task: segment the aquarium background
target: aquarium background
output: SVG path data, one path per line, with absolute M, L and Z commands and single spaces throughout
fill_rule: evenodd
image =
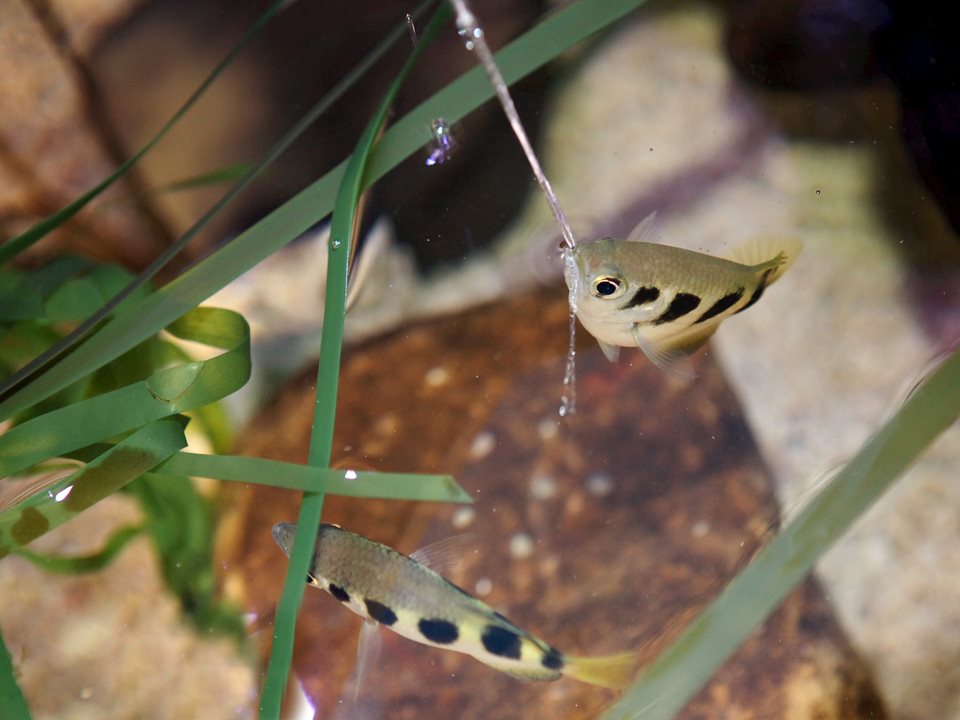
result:
M 323 518 L 407 552 L 459 532 L 471 535 L 464 557 L 444 574 L 518 623 L 570 653 L 590 655 L 638 648 L 644 664 L 658 655 L 770 538 L 894 412 L 938 356 L 956 347 L 960 320 L 952 163 L 957 125 L 952 55 L 938 19 L 882 3 L 648 3 L 512 87 L 517 103 L 578 239 L 624 235 L 655 211 L 658 241 L 718 254 L 758 235 L 798 236 L 806 246 L 799 260 L 754 309 L 726 323 L 696 360 L 697 380 L 684 387 L 633 350 L 611 365 L 582 328 L 577 339 L 577 413 L 558 414 L 567 346 L 567 305 L 553 221 L 497 105 L 490 103 L 450 127 L 456 143 L 448 162 L 428 167 L 426 147 L 374 184 L 364 207 L 360 248 L 373 247 L 369 276 L 349 313 L 331 464 L 340 469 L 452 474 L 474 501 L 471 507 L 329 496 Z M 134 538 L 97 573 L 53 574 L 18 556 L 0 560 L 0 629 L 33 717 L 254 716 L 287 563 L 268 533 L 275 521 L 296 519 L 299 493 L 246 483 L 197 484 L 210 515 L 205 564 L 186 579 L 201 577 L 245 624 L 239 636 L 197 628 L 165 565 L 177 565 L 177 551 L 148 536 Z M 960 524 L 955 427 L 821 560 L 816 576 L 802 585 L 681 712 L 680 717 L 960 718 L 960 618 L 952 601 Z M 7 38 L 0 62 L 16 99 L 3 112 L 4 236 L 10 237 L 86 190 L 150 138 L 264 8 L 251 4 L 157 2 L 45 9 L 17 1 L 5 6 Z M 137 271 L 185 230 L 291 123 L 411 10 L 394 2 L 344 8 L 299 2 L 284 10 L 228 68 L 174 132 L 95 205 L 30 249 L 18 266 L 30 269 L 70 251 Z M 386 636 L 380 661 L 353 701 L 357 617 L 308 587 L 298 623 L 287 714 L 294 716 L 299 688 L 320 717 L 599 717 L 619 694 L 566 681 L 523 684 L 465 658 Z M 241 312 L 251 325 L 253 380 L 227 401 L 237 454 L 304 463 L 309 452 L 329 229 L 322 223 L 208 301 Z M 211 253 L 349 155 L 411 46 L 406 38 L 160 274 L 162 282 Z M 116 493 L 30 546 L 47 555 L 96 553 L 119 527 L 144 521 L 145 503 Z M 476 63 L 448 25 L 409 77 L 393 109 L 395 119 Z M 475 3 L 495 49 L 559 8 L 547 3 Z M 222 443 L 225 436 L 192 424 L 191 450 Z

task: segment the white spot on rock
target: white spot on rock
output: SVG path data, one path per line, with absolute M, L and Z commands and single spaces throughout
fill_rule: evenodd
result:
M 448 370 L 441 366 L 435 366 L 426 372 L 424 379 L 425 384 L 430 387 L 440 387 L 448 383 L 450 379 L 450 374 Z
M 455 529 L 463 529 L 471 525 L 475 519 L 476 513 L 474 509 L 470 507 L 461 507 L 455 511 L 451 519 L 451 523 Z
M 492 452 L 496 444 L 496 439 L 492 432 L 484 431 L 476 435 L 469 450 L 470 456 L 474 459 L 482 459 Z
M 529 490 L 531 497 L 537 500 L 547 500 L 555 498 L 558 492 L 556 482 L 552 477 L 542 474 L 535 474 L 530 481 Z
M 511 557 L 518 560 L 522 560 L 530 558 L 534 552 L 535 546 L 533 538 L 528 534 L 524 532 L 518 532 L 511 537 L 509 545 L 509 550 Z
M 538 423 L 538 434 L 541 440 L 546 441 L 552 439 L 557 435 L 559 427 L 559 421 L 553 418 L 547 418 Z
M 609 495 L 612 491 L 614 487 L 614 481 L 610 476 L 604 473 L 595 473 L 587 478 L 586 483 L 587 492 L 591 495 L 598 497 L 603 497 Z

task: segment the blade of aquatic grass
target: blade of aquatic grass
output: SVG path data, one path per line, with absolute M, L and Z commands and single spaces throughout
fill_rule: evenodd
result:
M 812 569 L 818 559 L 960 415 L 960 351 L 955 351 L 915 391 L 902 407 L 862 448 L 834 479 L 785 527 L 693 622 L 667 650 L 663 651 L 641 677 L 603 717 L 607 720 L 624 720 L 641 717 L 645 720 L 666 720 L 673 717 L 761 622 L 767 618 L 785 597 Z
M 19 235 L 0 245 L 0 265 L 4 264 L 71 218 L 127 172 L 146 154 L 158 144 L 203 95 L 207 89 L 232 62 L 235 58 L 267 25 L 285 0 L 274 0 L 241 39 L 216 66 L 187 100 L 161 128 L 158 133 L 138 151 L 124 162 L 112 173 L 94 187 L 59 211 L 39 222 Z
M 183 430 L 187 420 L 181 416 L 161 419 L 143 427 L 93 460 L 82 468 L 17 504 L 14 508 L 0 513 L 0 559 L 15 547 L 26 545 L 50 530 L 62 524 L 158 465 L 186 446 Z M 57 502 L 49 503 L 51 496 Z
M 346 163 L 342 163 L 210 256 L 145 300 L 124 309 L 71 354 L 69 363 L 59 362 L 29 385 L 6 396 L 0 404 L 0 419 L 7 418 L 73 382 L 133 346 L 195 306 L 296 237 L 332 211 L 335 191 L 343 175 Z M 569 47 L 614 22 L 645 2 L 645 0 L 585 0 L 558 11 L 494 55 L 508 84 L 532 72 Z M 493 90 L 480 67 L 473 68 L 395 123 L 374 147 L 363 185 L 369 185 L 431 140 L 430 126 L 433 119 L 441 116 L 454 123 L 493 96 Z
M 402 84 L 425 48 L 451 16 L 450 8 L 443 3 L 432 17 L 374 113 L 347 164 L 337 195 L 331 224 L 323 322 L 316 389 L 314 420 L 307 465 L 328 468 L 331 457 L 345 313 L 350 252 L 369 157 Z M 259 708 L 260 718 L 279 718 L 283 698 L 291 664 L 297 611 L 300 605 L 305 585 L 303 579 L 307 573 L 319 525 L 324 494 L 316 489 L 303 495 L 286 577 L 276 613 L 274 636 Z
M 16 676 L 12 659 L 3 638 L 2 630 L 0 630 L 0 705 L 3 709 L 5 720 L 30 720 L 31 716 L 27 703 L 16 681 Z
M 246 383 L 250 372 L 249 327 L 242 316 L 232 311 L 202 307 L 186 314 L 167 328 L 172 335 L 225 350 L 208 360 L 189 362 L 157 371 L 142 381 L 71 404 L 28 420 L 0 435 L 0 477 L 12 475 L 43 461 L 103 441 L 161 418 L 192 410 L 217 401 L 239 389 Z
M 197 175 L 170 182 L 151 188 L 150 192 L 154 194 L 164 194 L 180 192 L 194 189 L 207 187 L 211 185 L 237 181 L 251 172 L 252 166 L 248 163 L 239 163 Z
M 450 475 L 356 471 L 319 467 L 251 457 L 220 455 L 204 455 L 180 452 L 162 465 L 157 471 L 190 476 L 251 483 L 304 491 L 355 497 L 459 503 L 473 503 L 472 498 Z
M 142 526 L 125 526 L 113 533 L 104 545 L 102 549 L 94 553 L 76 556 L 52 555 L 36 553 L 20 548 L 14 548 L 12 552 L 47 572 L 59 574 L 76 574 L 98 572 L 107 566 L 127 545 L 130 541 L 142 533 L 144 529 Z
M 111 314 L 120 314 L 126 311 L 139 312 L 132 305 L 135 293 L 143 287 L 226 207 L 232 202 L 311 125 L 372 67 L 408 29 L 404 20 L 397 27 L 310 109 L 249 171 L 237 184 L 226 193 L 179 238 L 167 248 L 125 287 L 60 341 L 0 383 L 0 400 L 7 398 L 32 378 L 37 377 L 37 383 L 24 388 L 31 394 L 44 392 L 45 376 L 38 374 L 94 332 Z M 220 288 L 307 229 L 312 221 L 279 244 L 270 247 L 242 269 L 221 282 L 215 289 Z M 430 2 L 426 0 L 411 15 L 416 18 Z M 191 304 L 196 306 L 213 292 L 204 295 Z M 0 409 L 0 417 L 9 417 L 15 414 L 15 409 L 5 416 Z M 30 405 L 28 399 L 22 399 L 23 405 Z M 108 345 L 104 353 L 111 352 Z

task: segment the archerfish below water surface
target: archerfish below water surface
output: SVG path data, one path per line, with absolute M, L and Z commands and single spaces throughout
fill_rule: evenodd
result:
M 633 675 L 637 659 L 636 652 L 594 657 L 578 657 L 566 655 L 544 641 L 523 630 L 479 600 L 456 586 L 422 563 L 391 548 L 330 524 L 321 524 L 307 580 L 312 585 L 325 590 L 358 615 L 419 643 L 467 654 L 485 664 L 509 675 L 526 680 L 555 680 L 565 675 L 590 684 L 612 688 L 626 687 Z M 274 538 L 289 558 L 296 528 L 296 523 L 280 522 L 273 527 Z
M 620 347 L 638 347 L 659 367 L 681 378 L 692 377 L 688 356 L 704 345 L 723 320 L 755 304 L 767 288 L 781 276 L 800 252 L 802 245 L 798 239 L 754 239 L 735 249 L 730 260 L 690 250 L 643 241 L 652 231 L 654 217 L 650 215 L 624 240 L 606 238 L 564 249 L 564 272 L 573 309 L 584 328 L 596 338 L 608 360 L 617 361 Z

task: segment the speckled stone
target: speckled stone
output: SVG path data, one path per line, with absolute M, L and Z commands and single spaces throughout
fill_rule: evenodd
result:
M 709 359 L 698 358 L 699 381 L 683 388 L 631 351 L 617 366 L 607 362 L 589 337 L 580 336 L 577 414 L 565 420 L 558 416 L 567 326 L 566 292 L 556 287 L 431 323 L 407 328 L 349 352 L 344 361 L 334 453 L 338 463 L 378 469 L 452 472 L 475 498 L 474 515 L 465 522 L 455 506 L 327 498 L 325 519 L 407 551 L 466 529 L 474 536 L 471 549 L 447 576 L 523 626 L 570 654 L 602 654 L 641 647 L 645 659 L 661 649 L 746 561 L 774 522 L 775 508 L 768 480 L 733 396 Z M 815 582 L 802 585 L 684 711 L 683 718 L 885 718 L 866 672 L 842 636 Z M 566 679 L 551 683 L 525 683 L 493 671 L 470 658 L 418 645 L 386 632 L 381 657 L 362 692 L 355 717 L 593 718 L 616 694 Z M 270 536 L 271 523 L 296 517 L 295 494 L 255 487 L 236 496 L 233 542 L 223 543 L 228 585 L 267 623 L 277 598 L 286 564 Z M 350 680 L 359 620 L 326 594 L 308 589 L 298 630 L 295 666 L 323 718 L 353 710 Z M 241 445 L 248 453 L 299 461 L 305 457 L 312 410 L 311 371 L 294 380 L 245 433 Z M 532 553 L 511 552 L 517 535 L 528 536 Z

